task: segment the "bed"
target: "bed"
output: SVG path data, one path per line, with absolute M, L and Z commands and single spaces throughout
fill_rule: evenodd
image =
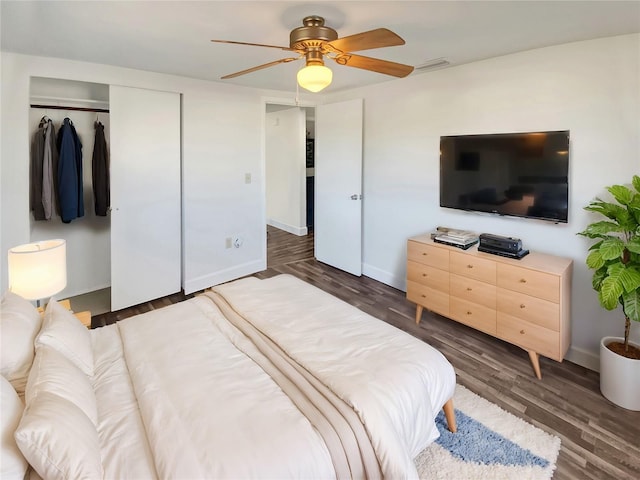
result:
M 265 280 L 249 277 L 222 285 L 189 300 L 88 331 L 68 311 L 51 301 L 33 339 L 33 362 L 18 374 L 6 370 L 3 352 L 3 418 L 6 384 L 11 384 L 19 401 L 22 392 L 26 408 L 16 407 L 13 435 L 18 451 L 41 478 L 417 478 L 413 458 L 439 436 L 433 419 L 444 406 L 450 428 L 455 428 L 452 400 L 455 384 L 454 370 L 442 354 L 425 343 L 290 275 L 279 275 Z M 2 342 L 4 348 L 7 332 L 3 298 Z M 3 432 L 3 470 L 7 441 Z

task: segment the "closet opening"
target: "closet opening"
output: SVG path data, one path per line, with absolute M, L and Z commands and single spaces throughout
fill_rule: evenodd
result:
M 57 295 L 57 299 L 70 298 L 73 310 L 89 310 L 95 315 L 110 311 L 111 260 L 110 213 L 105 202 L 105 171 L 99 172 L 100 179 L 94 181 L 93 174 L 105 168 L 93 168 L 94 148 L 106 147 L 106 174 L 108 179 L 108 161 L 110 132 L 109 111 L 109 86 L 104 84 L 32 76 L 30 83 L 29 113 L 30 153 L 30 190 L 30 242 L 58 238 L 67 240 L 67 287 Z M 61 213 L 61 203 L 68 206 L 69 198 L 60 203 L 57 171 L 52 172 L 54 204 L 49 206 L 43 196 L 45 206 L 41 208 L 40 197 L 42 189 L 34 188 L 38 175 L 32 176 L 36 137 L 50 124 L 55 131 L 55 144 L 58 149 L 59 133 L 68 118 L 81 144 L 82 194 L 77 196 L 79 203 L 82 199 L 82 209 L 74 212 L 70 217 L 67 208 Z M 59 157 L 59 149 L 54 156 Z M 94 195 L 98 190 L 102 193 Z

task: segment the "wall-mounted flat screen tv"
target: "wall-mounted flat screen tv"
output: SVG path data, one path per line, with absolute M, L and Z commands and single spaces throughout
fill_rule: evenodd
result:
M 440 206 L 464 210 L 531 218 L 566 223 L 568 218 L 569 131 L 548 131 L 546 132 L 510 133 L 476 135 L 442 136 L 440 142 Z

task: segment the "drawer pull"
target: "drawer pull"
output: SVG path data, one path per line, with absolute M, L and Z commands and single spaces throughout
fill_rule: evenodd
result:
M 423 277 L 427 277 L 427 274 L 425 273 L 422 274 Z
M 472 291 L 472 288 L 471 287 L 467 287 L 466 290 L 468 291 Z
M 471 311 L 467 311 L 466 314 L 468 315 L 472 315 L 472 312 Z
M 526 308 L 525 307 L 525 304 L 521 304 L 520 307 L 522 309 Z
M 524 329 L 520 331 L 520 334 L 525 334 L 525 330 Z
M 427 256 L 428 254 L 425 252 L 422 253 L 423 256 Z
M 472 267 L 473 269 L 473 265 L 469 264 L 468 263 L 467 268 L 471 269 Z
M 426 298 L 426 295 L 422 294 L 421 296 L 422 298 Z
M 522 278 L 524 279 L 520 279 L 519 282 L 521 283 L 525 283 L 527 282 L 526 279 Z

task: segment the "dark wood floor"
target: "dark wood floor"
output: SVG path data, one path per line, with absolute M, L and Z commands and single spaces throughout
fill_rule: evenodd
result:
M 542 381 L 535 378 L 526 352 L 518 348 L 430 312 L 425 312 L 421 324 L 416 326 L 414 320 L 415 306 L 407 301 L 403 292 L 366 277 L 356 277 L 316 261 L 313 257 L 313 235 L 298 237 L 270 227 L 268 231 L 268 269 L 255 275 L 261 279 L 282 273 L 292 274 L 425 341 L 441 351 L 455 367 L 458 382 L 471 390 L 530 423 L 561 438 L 562 444 L 554 479 L 640 479 L 640 412 L 632 412 L 611 404 L 599 393 L 599 377 L 597 373 L 566 361 L 559 363 L 541 357 Z M 185 299 L 185 295 L 176 295 L 117 312 L 93 317 L 93 327 L 108 324 L 135 314 L 158 308 Z

